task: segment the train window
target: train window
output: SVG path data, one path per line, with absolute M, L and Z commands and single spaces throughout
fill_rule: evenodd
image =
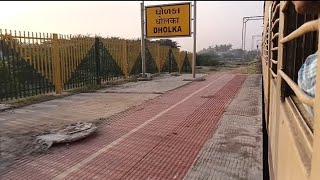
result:
M 266 30 L 264 36 L 263 40 L 264 39 L 263 47 L 264 45 L 263 51 L 263 55 L 265 59 L 265 63 L 267 64 L 269 63 L 268 61 L 269 55 L 268 57 L 269 48 L 268 37 L 269 39 L 268 33 L 269 35 L 269 23 L 267 23 L 265 24 L 266 28 L 265 28 Z
M 318 32 L 309 32 L 299 37 L 285 43 L 283 50 L 283 72 L 288 76 L 296 83 L 298 78 L 298 72 L 302 65 L 305 61 L 307 57 L 317 51 L 318 37 Z M 306 22 L 317 19 L 319 15 L 305 15 L 297 14 L 294 6 L 292 3 L 288 3 L 288 5 L 284 12 L 285 16 L 284 27 L 284 37 L 288 35 L 297 29 Z M 293 91 L 286 82 L 283 82 L 281 92 L 282 100 L 286 97 L 291 97 L 300 113 L 307 123 L 311 130 L 313 130 L 313 120 L 312 115 L 308 113 L 302 103 Z
M 277 77 L 277 73 L 278 55 L 278 49 L 279 33 L 279 29 L 280 3 L 279 1 L 275 1 L 272 6 L 272 11 L 270 21 L 270 31 L 269 35 L 270 35 L 269 39 L 271 43 L 270 59 L 270 69 L 271 75 L 275 78 Z

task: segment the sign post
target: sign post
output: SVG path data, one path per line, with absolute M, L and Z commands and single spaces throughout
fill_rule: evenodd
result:
M 146 67 L 145 62 L 145 28 L 144 11 L 144 1 L 142 1 L 141 6 L 141 54 L 142 64 L 141 62 L 142 66 L 142 78 L 145 78 L 145 71 Z
M 145 8 L 146 28 L 145 33 L 147 38 L 161 38 L 184 37 L 191 37 L 191 2 L 187 2 L 183 3 L 171 4 L 162 5 L 146 6 Z M 194 25 L 194 33 L 193 31 L 194 39 L 193 55 L 192 66 L 192 70 L 193 78 L 195 78 L 195 71 L 196 49 L 196 1 L 194 1 L 194 19 L 193 17 Z M 144 58 L 142 58 L 142 63 L 144 63 Z M 144 44 L 144 38 L 141 43 Z M 144 47 L 142 47 L 142 51 L 144 51 Z M 141 2 L 142 6 L 145 4 Z
M 194 27 L 193 34 L 193 38 L 194 42 L 193 49 L 193 53 L 192 68 L 192 75 L 194 79 L 195 77 L 195 72 L 196 56 L 196 1 L 194 1 L 194 11 L 193 26 Z

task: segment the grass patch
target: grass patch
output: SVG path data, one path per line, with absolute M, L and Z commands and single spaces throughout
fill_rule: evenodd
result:
M 154 77 L 160 77 L 161 75 L 161 73 L 156 73 L 151 75 L 152 79 Z
M 135 76 L 132 76 L 127 79 L 122 79 L 118 80 L 110 81 L 103 83 L 106 85 L 110 85 L 108 86 L 113 85 L 120 85 L 130 82 L 136 82 L 138 81 L 137 76 L 133 75 Z
M 241 73 L 248 74 L 261 74 L 261 62 L 259 61 L 254 61 L 256 62 L 252 62 L 248 63 L 244 69 L 243 67 L 243 72 Z
M 218 71 L 218 67 L 212 67 L 208 70 L 211 71 Z
M 47 101 L 64 97 L 70 95 L 68 94 L 62 95 L 46 94 L 42 94 L 44 95 L 39 95 L 23 98 L 18 99 L 9 101 L 5 103 L 7 103 L 11 105 L 10 109 L 13 108 L 18 108 L 30 105 Z
M 257 70 L 256 66 L 252 65 L 249 65 L 247 68 L 247 74 L 257 74 Z
M 101 85 L 97 85 L 96 84 L 92 85 L 89 85 L 73 89 L 65 91 L 73 94 L 84 93 L 91 93 L 95 92 L 100 89 L 104 88 L 106 86 Z
M 171 76 L 175 76 L 176 77 L 181 75 L 178 73 L 171 73 Z
M 134 75 L 125 80 L 128 82 L 137 82 L 138 80 L 138 76 L 136 75 Z

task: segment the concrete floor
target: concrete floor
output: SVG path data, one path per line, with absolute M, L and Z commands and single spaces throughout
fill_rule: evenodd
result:
M 0 113 L 1 141 L 6 143 L 8 148 L 6 157 L 20 155 L 9 151 L 11 141 L 11 147 L 21 143 L 24 137 L 36 132 L 74 122 L 100 120 L 98 135 L 71 144 L 73 145 L 54 147 L 46 153 L 38 155 L 27 156 L 18 160 L 10 167 L 0 172 L 0 178 L 7 179 L 135 179 L 249 179 L 262 179 L 262 138 L 261 115 L 261 75 L 241 75 L 217 72 L 207 76 L 206 81 L 198 82 L 182 81 L 192 75 L 164 78 L 159 78 L 152 81 L 143 81 L 135 83 L 130 83 L 116 87 L 102 90 L 96 93 L 85 93 L 33 105 L 11 111 Z M 22 146 L 15 146 L 16 150 Z M 7 140 L 2 138 L 7 136 Z
M 215 131 L 202 149 L 185 178 L 187 180 L 200 180 L 204 179 L 211 180 L 236 180 L 241 179 L 254 180 L 263 179 L 262 174 L 262 128 L 261 89 L 261 75 L 249 75 L 247 79 L 244 83 L 237 96 L 233 100 L 224 113 Z

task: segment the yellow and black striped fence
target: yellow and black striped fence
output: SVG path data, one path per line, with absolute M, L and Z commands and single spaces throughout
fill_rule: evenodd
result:
M 121 78 L 128 78 L 129 76 L 141 73 L 141 58 L 140 49 L 141 45 L 139 40 L 129 40 L 117 38 L 111 38 L 93 37 L 82 35 L 64 35 L 49 33 L 41 33 L 0 30 L 0 101 L 2 101 L 52 92 L 60 93 L 64 90 L 84 86 L 90 84 L 99 84 L 103 82 Z M 172 72 L 191 72 L 191 54 L 176 48 L 172 48 L 154 43 L 147 43 L 146 47 L 146 71 L 152 73 L 158 73 L 167 71 Z

